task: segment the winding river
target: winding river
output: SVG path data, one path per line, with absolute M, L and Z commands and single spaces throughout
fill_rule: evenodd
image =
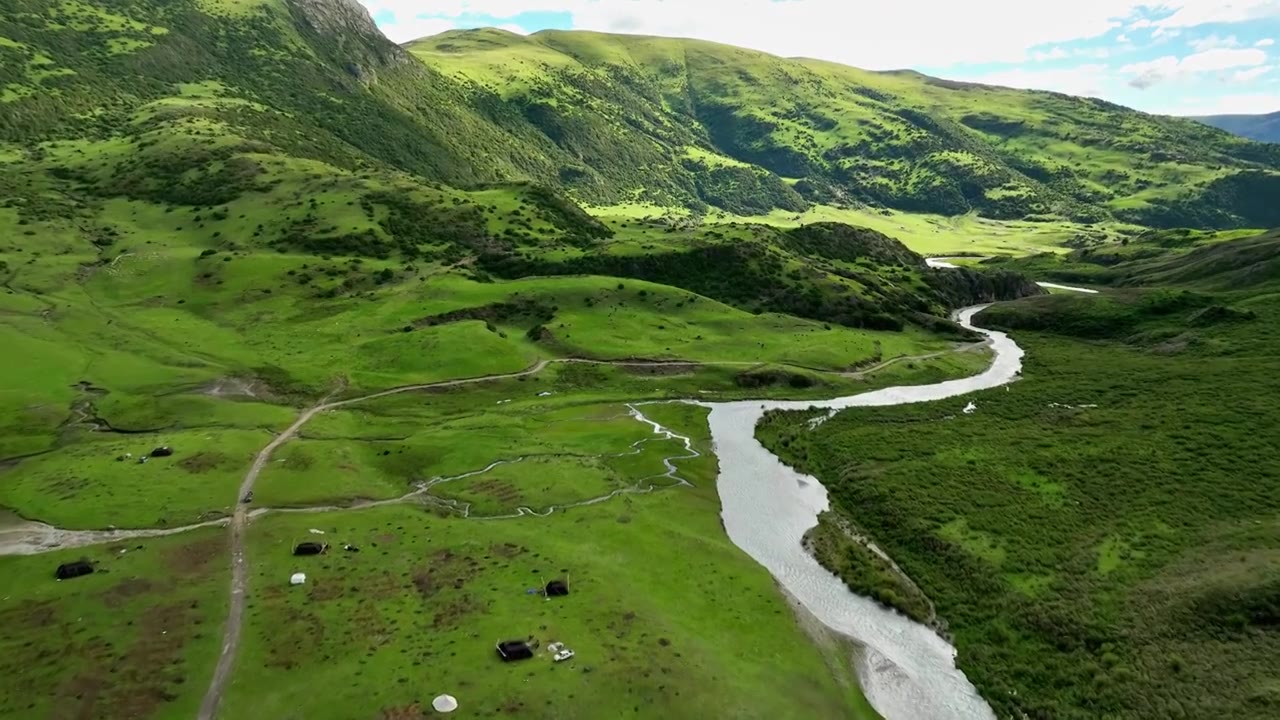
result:
M 753 401 L 707 404 L 713 447 L 721 465 L 717 484 L 725 527 L 731 540 L 771 572 L 778 582 L 826 626 L 858 642 L 863 648 L 856 670 L 867 698 L 886 720 L 993 720 L 994 713 L 955 664 L 956 649 L 929 628 L 850 591 L 841 580 L 821 566 L 802 546 L 803 535 L 817 524 L 817 516 L 830 507 L 826 490 L 817 479 L 797 472 L 782 463 L 755 439 L 754 428 L 767 410 L 840 409 L 861 406 L 883 406 L 942 400 L 1006 384 L 1019 376 L 1024 352 L 1006 334 L 973 326 L 972 319 L 986 304 L 959 310 L 954 317 L 962 325 L 985 335 L 995 356 L 991 365 L 979 375 L 930 385 L 896 387 L 824 401 Z M 942 270 L 958 267 L 946 258 L 928 258 L 928 266 Z M 1097 290 L 1038 282 L 1042 287 L 1091 294 Z
M 929 385 L 891 388 L 824 401 L 750 401 L 711 404 L 710 427 L 714 450 L 721 464 L 717 484 L 724 523 L 730 539 L 773 574 L 777 581 L 825 625 L 863 645 L 857 669 L 861 685 L 872 705 L 888 720 L 994 719 L 994 713 L 955 664 L 955 649 L 932 630 L 849 590 L 841 580 L 821 566 L 802 546 L 802 538 L 829 504 L 826 489 L 814 478 L 788 468 L 755 439 L 754 428 L 766 410 L 839 409 L 858 406 L 884 406 L 946 399 L 1011 382 L 1020 370 L 1023 351 L 1003 333 L 975 328 L 970 322 L 985 305 L 960 310 L 955 317 L 963 325 L 987 335 L 995 357 L 989 368 L 977 376 Z
M 710 408 L 709 422 L 713 448 L 721 463 L 716 485 L 722 502 L 722 516 L 729 539 L 767 569 L 789 593 L 826 626 L 861 645 L 856 670 L 867 699 L 888 720 L 994 720 L 994 713 L 955 664 L 956 649 L 929 628 L 850 592 L 841 580 L 821 566 L 803 547 L 802 538 L 829 504 L 826 489 L 814 478 L 789 469 L 755 440 L 755 426 L 767 410 L 840 409 L 858 406 L 885 406 L 947 399 L 1008 383 L 1020 373 L 1023 351 L 1003 333 L 974 327 L 971 319 L 986 305 L 967 308 L 956 313 L 957 322 L 986 336 L 995 357 L 989 367 L 978 375 L 930 385 L 895 387 L 823 401 L 748 401 L 698 404 Z M 184 528 L 131 531 L 67 531 L 27 521 L 0 528 L 0 545 L 7 554 L 25 554 L 129 538 L 165 535 L 207 525 L 229 524 L 240 531 L 250 515 L 240 503 L 236 519 L 224 518 Z M 248 489 L 273 450 L 288 439 L 315 413 L 368 399 L 426 388 L 483 382 L 494 378 L 477 378 L 388 390 L 365 397 L 322 403 L 302 414 L 289 430 L 277 436 L 260 454 L 243 482 Z M 226 624 L 228 637 L 200 717 L 213 717 L 234 657 L 240 622 L 234 611 Z M 238 590 L 242 609 L 245 573 L 242 551 L 237 544 L 233 600 Z M 653 425 L 656 433 L 669 432 L 630 407 L 637 420 Z M 504 378 L 535 374 L 551 360 Z M 928 261 L 935 268 L 955 267 L 940 258 Z M 667 461 L 670 476 L 677 469 Z M 560 362 L 590 362 L 568 359 Z

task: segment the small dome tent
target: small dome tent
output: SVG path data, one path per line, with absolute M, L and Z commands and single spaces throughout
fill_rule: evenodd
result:
M 511 640 L 497 643 L 497 652 L 503 661 L 510 661 L 528 659 L 534 657 L 533 650 L 526 641 L 520 640 Z
M 92 564 L 86 560 L 80 560 L 59 565 L 56 571 L 56 578 L 60 580 L 77 578 L 85 575 L 92 574 L 95 570 Z
M 293 551 L 293 556 L 308 556 L 321 554 L 326 551 L 328 546 L 325 544 L 313 542 L 304 542 L 296 545 Z

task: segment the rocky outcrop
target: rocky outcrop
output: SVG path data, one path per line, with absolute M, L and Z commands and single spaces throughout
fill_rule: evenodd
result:
M 784 232 L 784 241 L 788 248 L 802 255 L 852 262 L 862 259 L 869 259 L 879 264 L 917 266 L 925 264 L 923 258 L 910 250 L 898 240 L 868 228 L 839 223 L 824 222 L 805 225 Z
M 999 301 L 1014 300 L 1024 297 L 1047 294 L 1046 291 L 1025 275 L 1010 270 L 994 269 L 949 268 L 926 274 L 927 282 L 944 297 L 953 308 Z
M 384 36 L 364 6 L 355 0 L 289 0 L 288 5 L 299 30 L 317 40 L 311 44 L 318 52 L 329 55 L 332 61 L 343 68 L 354 78 L 365 84 L 375 84 L 380 70 L 405 65 L 414 61 L 408 52 Z
M 385 39 L 365 7 L 355 0 L 291 0 L 291 4 L 301 17 L 317 30 L 338 33 L 350 33 L 358 35 L 375 35 Z

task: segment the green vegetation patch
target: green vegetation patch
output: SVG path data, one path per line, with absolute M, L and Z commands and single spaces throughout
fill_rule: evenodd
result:
M 864 540 L 856 536 L 843 518 L 830 510 L 819 516 L 819 523 L 804 536 L 805 547 L 824 566 L 836 573 L 854 593 L 872 598 L 885 606 L 896 609 L 918 622 L 929 623 L 933 621 L 933 609 L 928 599 L 910 579 L 906 577 L 889 561 L 870 548 Z
M 7 717 L 126 717 L 149 718 L 186 717 L 194 715 L 213 670 L 221 639 L 221 624 L 226 613 L 226 582 L 224 574 L 228 553 L 225 530 L 213 528 L 165 538 L 119 542 L 87 549 L 62 550 L 42 555 L 0 558 L 0 617 L 6 629 L 0 644 L 0 666 L 6 681 L 0 685 L 0 715 Z M 95 573 L 70 580 L 55 580 L 58 565 L 83 559 L 93 563 Z
M 236 500 L 236 489 L 257 451 L 271 439 L 267 431 L 204 429 L 130 435 L 94 435 L 43 455 L 26 459 L 0 472 L 0 504 L 59 527 L 85 529 L 174 527 L 192 524 L 227 514 Z M 150 458 L 143 464 L 141 458 L 160 446 L 172 447 L 174 456 Z

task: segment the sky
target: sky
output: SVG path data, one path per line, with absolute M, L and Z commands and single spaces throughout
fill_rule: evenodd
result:
M 492 26 L 526 34 L 550 28 L 701 38 L 760 50 L 787 57 L 813 57 L 874 70 L 908 68 L 945 78 L 1098 97 L 1148 112 L 1178 115 L 1280 112 L 1280 0 L 421 0 L 361 0 L 388 38 L 402 42 L 456 28 Z

